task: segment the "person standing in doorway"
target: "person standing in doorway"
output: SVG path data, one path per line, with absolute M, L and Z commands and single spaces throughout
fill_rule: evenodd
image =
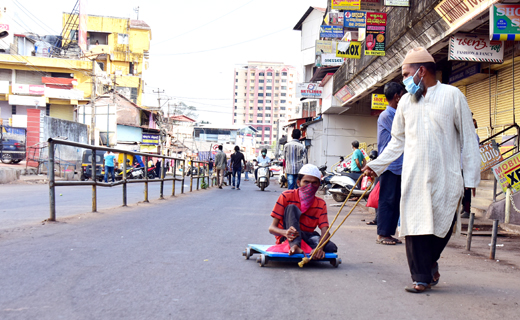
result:
M 302 143 L 301 144 L 299 140 L 301 136 L 301 131 L 298 129 L 294 129 L 291 135 L 293 139 L 289 142 L 285 144 L 284 149 L 285 171 L 287 175 L 288 185 L 289 190 L 297 189 L 297 182 L 298 173 L 303 165 L 307 163 L 307 154 L 306 149 Z
M 111 151 L 107 152 L 106 152 L 104 156 L 105 168 L 104 182 L 107 183 L 108 181 L 108 173 L 110 173 L 112 178 L 112 182 L 115 182 L 115 174 L 114 170 L 115 164 L 115 154 Z
M 404 59 L 402 67 L 403 82 L 408 93 L 401 98 L 392 125 L 392 138 L 381 155 L 364 168 L 365 173 L 373 176 L 382 174 L 386 168 L 404 153 L 402 172 L 401 221 L 400 235 L 405 237 L 407 258 L 413 285 L 405 288 L 407 292 L 420 293 L 439 283 L 440 276 L 438 261 L 450 238 L 457 208 L 463 194 L 462 186 L 471 189 L 476 188 L 480 181 L 480 156 L 470 110 L 465 97 L 458 88 L 437 81 L 435 60 L 425 48 L 419 47 L 409 51 Z M 460 173 L 461 157 L 464 176 Z
M 217 153 L 215 156 L 215 163 L 217 179 L 217 184 L 220 189 L 222 189 L 222 187 L 224 176 L 226 169 L 227 159 L 226 155 L 223 151 L 223 146 L 219 144 Z
M 240 191 L 240 186 L 242 167 L 242 163 L 246 165 L 245 159 L 243 153 L 240 152 L 240 150 L 239 146 L 235 146 L 234 151 L 235 149 L 235 153 L 231 155 L 231 159 L 232 179 L 232 189 L 235 189 L 235 181 L 236 183 L 236 189 Z M 237 180 L 234 179 L 236 178 Z
M 402 168 L 403 154 L 399 158 L 389 165 L 387 169 L 381 175 L 379 180 L 380 186 L 379 200 L 377 212 L 377 235 L 376 243 L 386 245 L 394 245 L 402 242 L 398 239 L 393 237 L 396 231 L 398 223 L 400 210 L 401 186 L 401 174 Z M 398 104 L 405 91 L 401 84 L 394 82 L 388 82 L 384 88 L 384 93 L 388 103 L 386 110 L 381 113 L 378 119 L 377 133 L 378 153 L 381 155 L 391 139 L 391 134 L 392 126 Z

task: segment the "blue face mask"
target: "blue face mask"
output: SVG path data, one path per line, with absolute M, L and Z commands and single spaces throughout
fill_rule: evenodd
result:
M 403 84 L 405 85 L 405 89 L 411 94 L 413 95 L 414 94 L 420 89 L 420 82 L 421 84 L 423 77 L 419 82 L 419 84 L 415 84 L 414 79 L 414 78 L 417 74 L 419 70 L 419 68 L 414 75 L 407 78 L 403 80 Z

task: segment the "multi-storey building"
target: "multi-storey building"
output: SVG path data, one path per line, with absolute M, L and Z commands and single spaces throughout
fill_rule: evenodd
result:
M 299 102 L 296 98 L 295 91 L 296 84 L 299 80 L 299 74 L 293 66 L 275 62 L 261 62 L 251 61 L 246 65 L 236 66 L 234 71 L 233 110 L 232 123 L 238 125 L 248 125 L 257 129 L 256 140 L 256 147 L 269 146 L 279 138 L 276 131 L 279 124 L 280 129 L 299 112 Z

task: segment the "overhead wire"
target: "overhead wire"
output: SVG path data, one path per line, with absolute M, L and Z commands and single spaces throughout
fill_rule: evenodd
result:
M 56 34 L 55 30 L 50 27 L 42 21 L 35 15 L 26 8 L 20 3 L 16 0 L 13 0 L 13 3 L 25 13 L 29 18 L 33 20 L 37 20 L 43 26 L 46 31 L 50 31 L 51 34 Z

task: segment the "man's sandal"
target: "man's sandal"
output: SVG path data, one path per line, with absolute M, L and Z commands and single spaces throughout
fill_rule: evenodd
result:
M 424 292 L 429 289 L 431 289 L 431 285 L 427 285 L 417 284 L 415 281 L 412 287 L 405 287 L 405 291 L 413 293 L 420 293 Z
M 432 269 L 432 281 L 430 284 L 430 286 L 434 286 L 438 284 L 440 279 L 439 268 L 439 266 L 437 262 L 434 267 Z
M 389 245 L 396 245 L 396 241 L 394 239 L 390 238 L 391 239 L 387 238 L 383 238 L 381 239 L 376 239 L 376 243 L 378 244 Z
M 377 225 L 377 222 L 375 220 L 371 220 L 373 221 L 366 222 L 366 225 Z

